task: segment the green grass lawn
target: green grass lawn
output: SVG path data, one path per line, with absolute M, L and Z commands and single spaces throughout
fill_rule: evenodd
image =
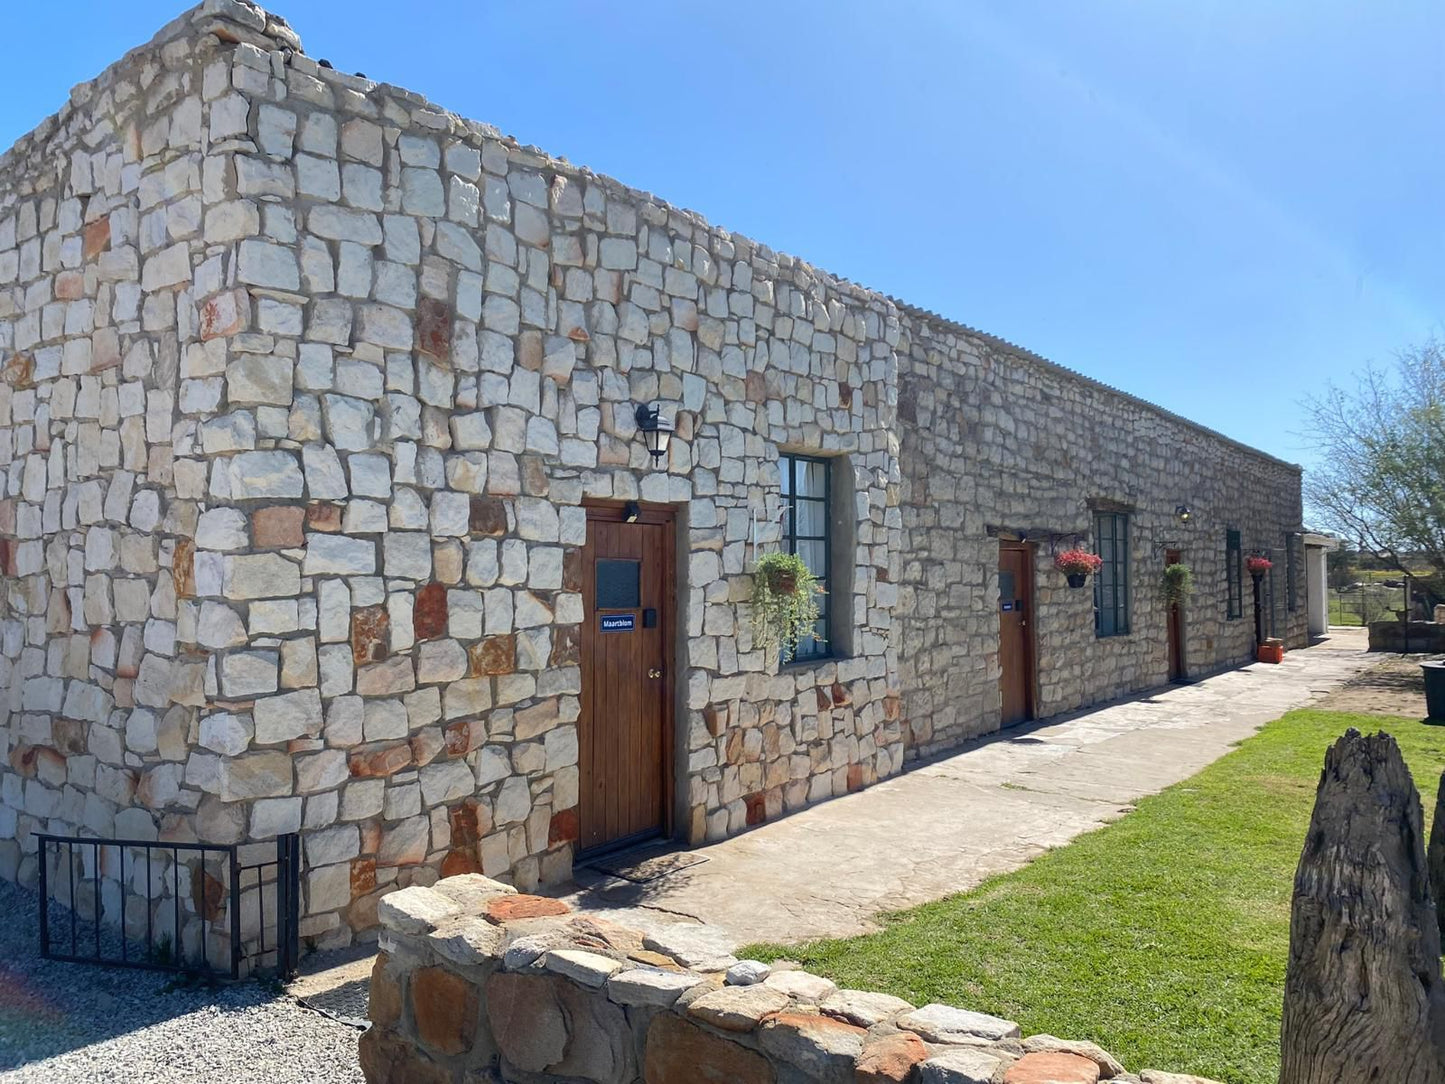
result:
M 1278 1074 L 1278 1038 L 1293 877 L 1327 746 L 1350 726 L 1394 733 L 1425 798 L 1427 825 L 1445 758 L 1445 732 L 1410 720 L 1305 710 L 1289 713 L 1203 772 L 1139 803 L 1137 812 L 1043 856 L 1023 869 L 991 879 L 973 891 L 887 917 L 885 930 L 870 936 L 796 946 L 755 946 L 745 951 L 765 959 L 788 956 L 846 986 L 882 990 L 920 1004 L 939 1001 L 1010 1017 L 1025 1031 L 1096 1040 L 1133 1070 L 1155 1068 L 1200 1074 L 1232 1084 L 1273 1084 Z

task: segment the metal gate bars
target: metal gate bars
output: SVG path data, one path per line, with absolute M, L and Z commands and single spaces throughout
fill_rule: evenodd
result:
M 264 844 L 210 844 L 113 839 L 35 834 L 39 848 L 39 933 L 41 956 L 52 960 L 164 971 L 218 978 L 238 978 L 273 963 L 275 972 L 285 980 L 295 974 L 299 958 L 300 838 L 294 833 L 277 837 L 273 858 L 266 855 Z

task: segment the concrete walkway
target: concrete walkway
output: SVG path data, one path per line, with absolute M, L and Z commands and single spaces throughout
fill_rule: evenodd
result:
M 694 919 L 722 927 L 743 943 L 854 935 L 875 929 L 878 912 L 901 909 L 972 888 L 992 874 L 1017 868 L 1043 852 L 1127 813 L 1138 799 L 1186 778 L 1283 713 L 1321 697 L 1381 659 L 1367 655 L 1363 630 L 1339 630 L 1312 648 L 1290 652 L 1281 665 L 1255 664 L 1184 686 L 1173 686 L 1086 712 L 1008 730 L 862 792 L 819 805 L 724 842 L 687 852 L 682 860 L 707 859 L 642 884 L 579 869 L 577 891 L 566 898 L 581 909 L 623 912 L 614 916 L 637 926 Z

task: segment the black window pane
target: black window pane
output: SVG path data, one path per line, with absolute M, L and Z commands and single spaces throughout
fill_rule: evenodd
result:
M 597 559 L 595 566 L 595 609 L 635 609 L 640 607 L 640 561 L 631 560 Z

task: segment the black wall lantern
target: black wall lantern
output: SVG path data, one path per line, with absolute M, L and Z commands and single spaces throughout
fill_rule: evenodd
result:
M 1175 512 L 1177 518 L 1180 523 L 1187 524 L 1192 518 L 1192 510 L 1185 504 L 1181 504 L 1176 507 Z
M 673 424 L 660 417 L 660 408 L 639 404 L 636 408 L 635 417 L 638 430 L 642 435 L 655 466 L 667 453 L 669 443 L 674 430 Z

